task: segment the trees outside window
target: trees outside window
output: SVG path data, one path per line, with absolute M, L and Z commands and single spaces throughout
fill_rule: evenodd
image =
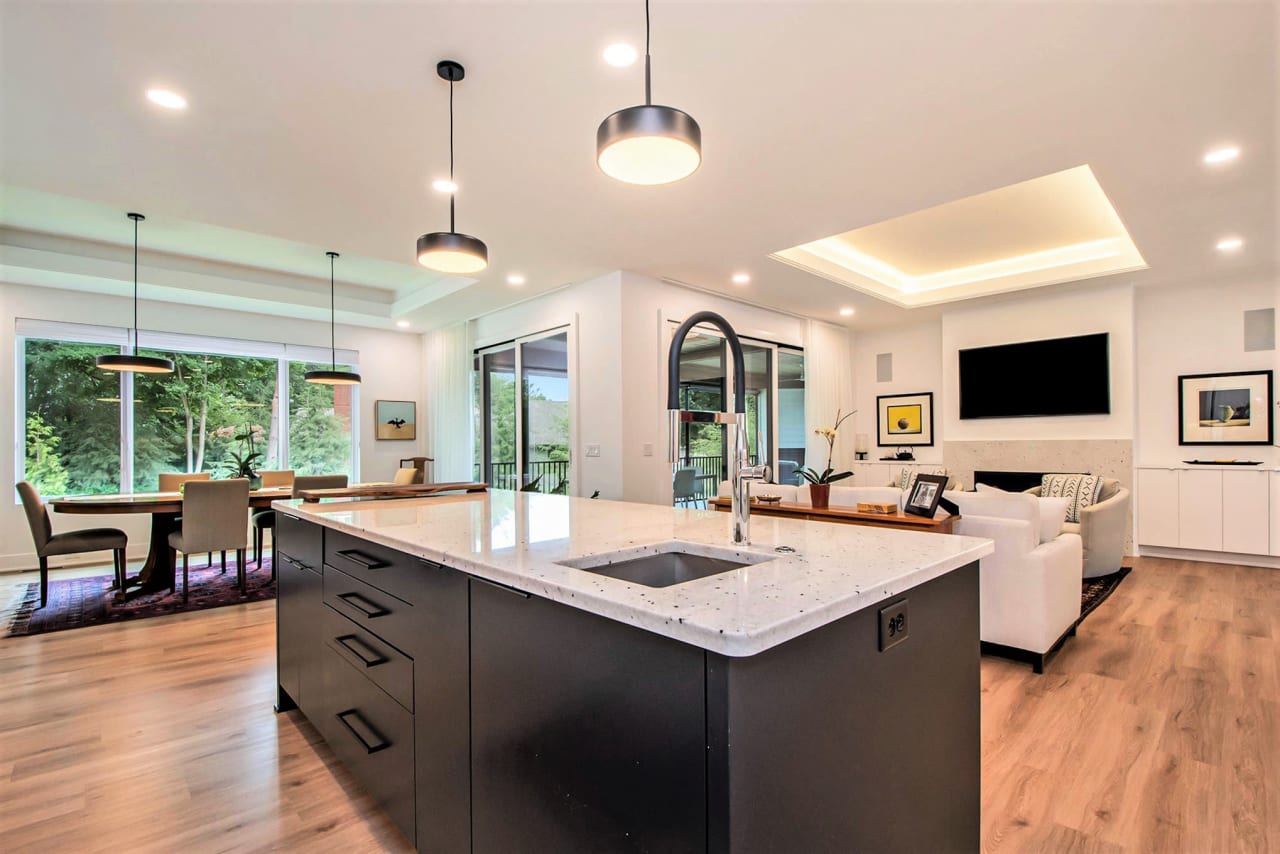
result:
M 351 431 L 352 387 L 346 385 L 332 386 L 305 382 L 304 372 L 313 369 L 328 369 L 330 365 L 318 365 L 290 362 L 289 370 L 289 462 L 296 475 L 314 475 L 352 472 L 352 435 Z

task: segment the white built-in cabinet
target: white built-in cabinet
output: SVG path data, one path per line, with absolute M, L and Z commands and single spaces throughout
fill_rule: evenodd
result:
M 851 483 L 841 485 L 872 486 L 884 486 L 897 483 L 903 469 L 932 473 L 943 466 L 939 463 L 902 462 L 882 461 L 853 462 L 850 469 L 854 475 Z
M 1280 471 L 1226 467 L 1167 468 L 1143 467 L 1138 469 L 1137 494 L 1137 529 L 1139 546 L 1146 546 L 1252 555 L 1280 555 Z

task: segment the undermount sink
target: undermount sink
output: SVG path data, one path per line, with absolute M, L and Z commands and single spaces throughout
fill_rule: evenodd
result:
M 754 565 L 772 559 L 768 556 L 731 552 L 716 556 L 715 551 L 701 546 L 696 553 L 687 549 L 680 543 L 669 543 L 659 547 L 657 552 L 639 554 L 634 551 L 595 555 L 561 562 L 564 566 L 645 586 L 657 588 L 667 587 Z

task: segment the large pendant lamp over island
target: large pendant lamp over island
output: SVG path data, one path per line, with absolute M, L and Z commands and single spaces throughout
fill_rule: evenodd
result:
M 96 366 L 104 370 L 122 372 L 151 373 L 172 373 L 176 365 L 170 360 L 165 358 L 141 356 L 137 354 L 138 324 L 138 223 L 146 218 L 142 214 L 131 212 L 126 215 L 134 222 L 134 238 L 133 271 L 134 275 L 133 296 L 134 320 L 132 331 L 131 353 L 101 355 L 96 358 Z
M 455 224 L 455 200 L 457 189 L 454 180 L 454 168 L 453 85 L 464 78 L 465 71 L 462 65 L 452 60 L 441 60 L 437 66 L 437 74 L 449 83 L 449 138 L 450 164 L 449 181 L 452 188 L 450 195 L 450 228 L 448 232 L 435 232 L 424 234 L 417 239 L 417 261 L 423 266 L 442 273 L 461 275 L 478 273 L 488 266 L 487 246 L 478 238 L 457 232 Z
M 336 368 L 335 319 L 335 274 L 334 269 L 335 259 L 341 256 L 336 252 L 330 251 L 325 254 L 330 258 L 331 274 L 331 369 L 308 370 L 304 374 L 305 381 L 318 384 L 329 385 L 355 385 L 361 382 L 360 374 L 350 371 L 340 371 Z
M 701 163 L 701 132 L 698 123 L 686 113 L 676 108 L 652 104 L 649 38 L 649 3 L 645 1 L 645 104 L 620 110 L 607 117 L 600 125 L 597 132 L 597 159 L 599 167 L 606 175 L 627 183 L 643 185 L 665 184 L 683 179 L 698 169 Z

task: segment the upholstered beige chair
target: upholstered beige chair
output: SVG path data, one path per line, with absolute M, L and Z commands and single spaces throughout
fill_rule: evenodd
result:
M 396 485 L 411 485 L 415 483 L 419 472 L 416 468 L 400 468 L 395 472 L 393 483 Z
M 30 483 L 23 481 L 16 485 L 23 504 L 39 563 L 40 579 L 40 608 L 46 607 L 48 596 L 48 557 L 110 550 L 113 554 L 114 572 L 117 588 L 123 595 L 126 579 L 126 567 L 125 552 L 127 544 L 127 536 L 122 530 L 106 528 L 80 530 L 53 535 L 51 523 L 47 510 L 37 491 Z
M 175 553 L 182 552 L 183 602 L 189 601 L 188 553 L 236 550 L 237 580 L 242 594 L 246 591 L 247 516 L 249 504 L 249 484 L 247 479 L 238 478 L 229 480 L 188 482 L 184 488 L 183 511 L 181 530 L 171 533 L 168 538 L 169 546 Z
M 257 567 L 261 568 L 261 561 L 265 529 L 274 529 L 276 519 L 274 511 L 268 508 L 254 511 L 251 516 L 251 523 L 253 530 L 254 559 Z M 294 480 L 294 470 L 272 470 L 258 472 L 264 488 L 281 487 L 291 487 Z
M 1078 523 L 1067 522 L 1062 529 L 1066 532 L 1079 534 L 1083 544 L 1083 578 L 1092 578 L 1117 572 L 1121 568 L 1125 554 L 1125 547 L 1130 525 L 1130 492 L 1117 479 L 1103 478 L 1097 502 L 1080 510 Z M 1026 492 L 1039 496 L 1042 487 L 1034 487 Z
M 162 473 L 158 475 L 158 492 L 178 492 L 182 484 L 194 481 L 208 481 L 211 477 L 210 473 L 206 472 L 196 473 Z
M 300 493 L 307 490 L 334 489 L 340 489 L 348 487 L 348 475 L 324 475 L 300 476 L 295 478 L 292 493 L 293 498 L 298 498 Z

